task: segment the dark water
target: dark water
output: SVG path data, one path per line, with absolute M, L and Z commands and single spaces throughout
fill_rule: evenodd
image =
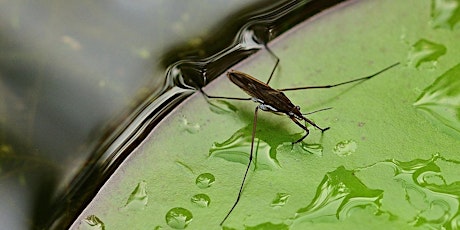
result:
M 0 195 L 2 202 L 0 209 L 0 223 L 7 229 L 34 229 L 63 228 L 69 225 L 116 168 L 167 113 L 185 98 L 226 70 L 230 66 L 262 48 L 265 43 L 302 21 L 322 10 L 343 1 L 336 0 L 320 1 L 265 1 L 242 2 L 234 1 L 176 1 L 164 2 L 138 1 L 134 3 L 121 1 L 92 3 L 86 2 L 65 3 L 57 2 L 50 3 L 33 1 L 0 3 L 0 101 Z M 201 202 L 205 198 L 197 196 L 197 202 Z

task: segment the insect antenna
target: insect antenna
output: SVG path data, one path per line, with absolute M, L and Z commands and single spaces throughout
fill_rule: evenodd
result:
M 329 108 L 325 108 L 321 109 L 306 113 L 302 113 L 302 115 L 308 115 L 319 112 L 332 109 L 332 107 L 327 107 Z

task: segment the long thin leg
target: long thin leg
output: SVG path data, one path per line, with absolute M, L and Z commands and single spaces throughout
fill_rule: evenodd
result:
M 220 225 L 222 226 L 223 224 L 232 212 L 238 203 L 241 197 L 242 192 L 244 185 L 252 160 L 253 156 L 254 144 L 254 140 L 256 131 L 257 121 L 257 115 L 259 107 L 256 107 L 254 114 L 254 117 L 252 135 L 251 148 L 249 156 L 249 161 L 243 178 L 239 191 L 237 198 L 233 205 L 227 214 L 221 222 Z
M 309 132 L 308 128 L 304 125 L 299 122 L 295 117 L 290 117 L 292 121 L 293 121 L 300 127 L 306 131 L 306 134 L 303 136 L 298 140 L 292 143 L 293 144 L 299 143 L 300 142 L 308 136 Z M 323 132 L 329 129 L 331 127 L 322 128 L 317 125 L 317 124 L 310 120 L 304 117 L 303 118 L 304 120 L 312 125 L 317 128 L 321 130 L 321 132 Z
M 359 81 L 367 80 L 380 74 L 400 64 L 399 62 L 398 62 L 383 69 L 371 75 L 364 77 L 348 81 L 336 84 L 320 86 L 315 86 L 297 87 L 291 88 L 277 89 L 280 91 L 291 91 L 295 90 L 312 89 L 328 88 L 332 88 L 338 86 L 347 84 Z
M 206 93 L 200 88 L 201 89 L 199 89 L 202 94 L 208 99 L 210 98 L 211 99 L 220 99 L 237 100 L 250 100 L 253 98 L 241 98 L 231 97 L 215 96 L 211 96 Z
M 273 75 L 275 71 L 278 66 L 280 59 L 273 53 L 269 47 L 266 44 L 264 45 L 266 49 L 272 56 L 276 58 L 276 62 L 274 68 L 273 68 L 269 78 L 266 83 L 268 85 L 271 80 Z

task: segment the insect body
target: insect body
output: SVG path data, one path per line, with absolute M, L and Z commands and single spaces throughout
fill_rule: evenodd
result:
M 300 127 L 306 131 L 306 133 L 303 137 L 293 143 L 297 143 L 303 140 L 309 133 L 308 128 L 300 123 L 299 120 L 303 120 L 309 123 L 323 132 L 330 128 L 329 127 L 325 128 L 320 127 L 310 120 L 301 114 L 299 106 L 295 106 L 290 100 L 282 91 L 271 88 L 268 84 L 264 83 L 257 79 L 245 73 L 237 71 L 232 70 L 227 73 L 228 78 L 236 85 L 243 89 L 247 94 L 251 96 L 253 101 L 259 103 L 258 108 L 264 111 L 286 114 L 292 120 Z
M 251 150 L 250 148 L 249 160 L 239 191 L 238 195 L 233 205 L 220 224 L 221 226 L 230 215 L 240 200 L 246 178 L 252 161 L 254 148 L 254 141 L 256 130 L 258 109 L 266 111 L 285 114 L 297 125 L 307 132 L 306 134 L 292 144 L 300 142 L 308 136 L 309 132 L 308 128 L 299 121 L 305 121 L 323 132 L 329 129 L 330 127 L 322 128 L 306 117 L 300 112 L 300 107 L 293 104 L 283 91 L 289 91 L 309 89 L 332 88 L 338 86 L 370 79 L 385 71 L 398 65 L 400 63 L 396 63 L 385 68 L 373 74 L 368 76 L 347 81 L 336 84 L 317 86 L 310 86 L 279 89 L 274 89 L 268 85 L 279 63 L 279 58 L 265 45 L 266 50 L 274 57 L 276 58 L 276 63 L 267 82 L 265 83 L 245 73 L 233 70 L 229 71 L 227 74 L 228 79 L 239 87 L 249 95 L 252 97 L 248 98 L 229 97 L 217 96 L 211 96 L 207 94 L 200 88 L 200 90 L 206 98 L 224 99 L 233 100 L 251 100 L 259 104 L 255 109 L 252 133 Z

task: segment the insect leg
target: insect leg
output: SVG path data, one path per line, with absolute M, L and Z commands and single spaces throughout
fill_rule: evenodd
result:
M 300 142 L 308 136 L 309 132 L 308 128 L 304 125 L 299 122 L 295 117 L 290 117 L 297 125 L 306 131 L 306 134 L 303 136 L 298 140 L 292 143 L 293 144 L 299 143 Z M 329 129 L 331 127 L 322 128 L 320 127 L 315 123 L 307 118 L 303 117 L 303 121 L 304 120 L 312 125 L 317 128 L 321 130 L 321 132 L 323 132 Z
M 231 97 L 215 96 L 211 96 L 206 93 L 201 89 L 203 88 L 201 88 L 199 89 L 202 94 L 207 98 L 205 99 L 219 99 L 236 100 L 251 100 L 251 98 L 243 98 Z
M 254 117 L 252 135 L 251 148 L 249 156 L 249 161 L 243 178 L 239 191 L 238 195 L 233 205 L 227 214 L 221 222 L 220 225 L 222 226 L 223 224 L 232 212 L 238 203 L 241 197 L 242 192 L 244 185 L 252 160 L 253 156 L 254 144 L 254 140 L 256 131 L 257 121 L 257 115 L 259 107 L 256 107 L 254 114 Z
M 330 85 L 316 86 L 297 87 L 291 88 L 277 89 L 280 91 L 291 91 L 295 90 L 312 89 L 328 88 L 332 88 L 338 86 L 347 84 L 359 81 L 367 80 L 372 78 L 394 67 L 400 64 L 398 61 L 397 63 L 396 63 L 385 68 L 371 75 L 364 77 L 352 80 L 339 83 Z
M 276 61 L 274 68 L 273 68 L 269 78 L 266 83 L 268 85 L 271 80 L 274 73 L 278 65 L 280 60 L 271 50 L 265 43 L 264 45 L 265 47 L 268 52 L 274 57 L 275 57 Z

